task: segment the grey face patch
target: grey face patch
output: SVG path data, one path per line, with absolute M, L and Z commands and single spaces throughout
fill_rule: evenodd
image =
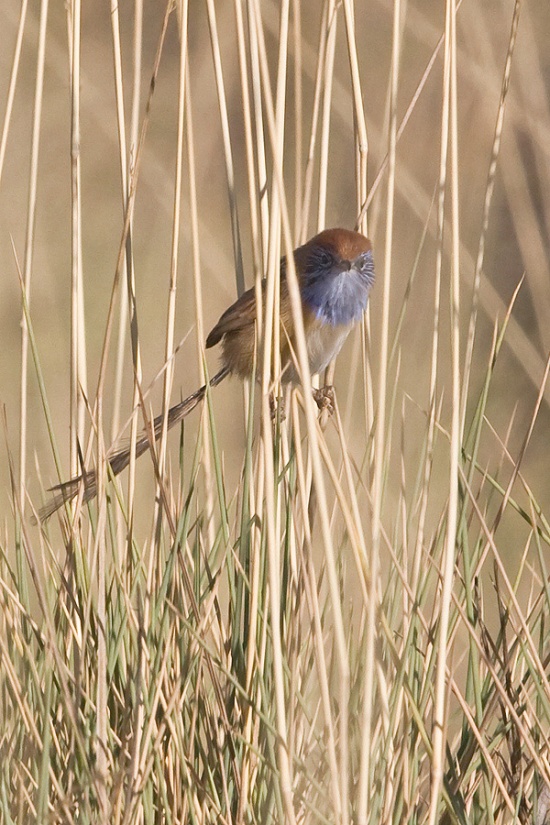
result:
M 358 322 L 366 309 L 370 289 L 374 281 L 374 265 L 372 251 L 368 250 L 353 261 L 349 271 L 342 271 L 342 266 L 335 261 L 331 267 L 322 267 L 305 272 L 301 288 L 302 298 L 318 319 L 333 325 L 345 325 Z

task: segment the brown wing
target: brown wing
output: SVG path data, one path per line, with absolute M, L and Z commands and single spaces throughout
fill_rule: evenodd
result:
M 256 311 L 255 290 L 252 288 L 243 293 L 222 315 L 218 322 L 209 334 L 206 340 L 206 348 L 210 348 L 218 343 L 224 335 L 230 332 L 237 332 L 249 326 L 253 326 L 256 319 Z M 264 282 L 262 282 L 262 293 L 264 290 Z
M 206 341 L 206 348 L 214 346 L 221 341 L 222 347 L 221 364 L 232 373 L 245 378 L 250 375 L 254 361 L 261 363 L 263 358 L 261 345 L 260 351 L 256 353 L 256 304 L 254 287 L 244 293 L 234 304 L 229 307 L 209 334 Z M 281 361 L 284 368 L 290 357 L 289 339 L 293 337 L 293 322 L 288 293 L 287 281 L 283 270 L 280 283 L 280 320 L 281 324 L 280 335 Z M 265 314 L 265 279 L 262 283 L 262 301 Z
M 210 332 L 206 340 L 206 349 L 218 344 L 226 333 L 235 332 L 242 330 L 249 326 L 253 326 L 256 320 L 256 312 L 255 289 L 251 288 L 243 293 L 222 315 L 218 322 Z M 283 298 L 287 290 L 286 279 L 286 257 L 282 256 L 280 263 L 281 298 Z M 262 298 L 265 307 L 265 287 L 266 283 L 265 279 L 261 281 Z

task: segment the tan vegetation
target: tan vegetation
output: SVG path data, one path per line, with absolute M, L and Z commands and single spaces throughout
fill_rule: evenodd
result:
M 504 0 L 431 3 L 378 0 L 250 0 L 119 4 L 4 0 L 0 9 L 0 262 L 2 269 L 1 395 L 6 459 L 0 466 L 0 822 L 181 823 L 497 823 L 545 821 L 549 785 L 550 645 L 548 430 L 549 275 L 550 6 Z M 336 413 L 318 417 L 309 391 L 288 395 L 285 418 L 271 419 L 269 349 L 278 345 L 276 286 L 279 258 L 322 227 L 357 227 L 373 240 L 377 277 L 365 323 L 347 342 L 334 371 Z M 255 385 L 229 381 L 207 393 L 204 405 L 114 481 L 104 460 L 111 443 L 136 436 L 158 413 L 194 391 L 218 366 L 204 351 L 205 337 L 227 305 L 262 276 L 268 278 L 263 380 Z M 82 471 L 97 468 L 98 499 L 88 504 L 78 500 L 40 527 L 31 523 L 52 485 Z

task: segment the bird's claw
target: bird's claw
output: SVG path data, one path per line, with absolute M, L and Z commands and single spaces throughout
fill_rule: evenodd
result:
M 333 415 L 335 408 L 335 397 L 334 386 L 328 385 L 318 389 L 313 389 L 313 397 L 318 407 L 320 412 L 327 411 L 329 415 Z
M 270 391 L 269 398 L 269 402 L 271 418 L 272 422 L 278 420 L 283 422 L 286 418 L 285 400 L 283 396 L 277 398 L 274 393 Z

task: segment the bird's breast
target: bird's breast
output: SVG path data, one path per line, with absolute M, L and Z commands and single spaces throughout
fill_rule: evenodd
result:
M 308 358 L 309 367 L 312 375 L 321 373 L 338 354 L 352 328 L 352 324 L 336 325 L 325 322 L 317 318 L 312 312 L 306 311 L 304 315 L 304 328 Z M 296 383 L 300 380 L 294 364 L 290 363 L 285 373 L 284 380 Z

